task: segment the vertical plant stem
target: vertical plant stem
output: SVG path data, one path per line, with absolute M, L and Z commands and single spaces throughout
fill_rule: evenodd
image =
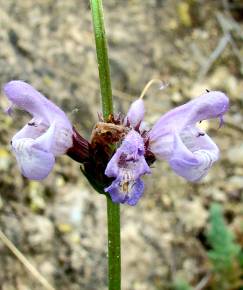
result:
M 120 290 L 121 288 L 121 266 L 120 239 L 120 206 L 117 204 L 113 203 L 109 196 L 107 196 L 107 209 L 108 231 L 108 260 L 109 278 L 108 276 L 109 284 L 109 290 Z
M 95 37 L 96 49 L 98 65 L 100 84 L 101 93 L 102 101 L 102 108 L 104 120 L 108 120 L 109 115 L 113 113 L 112 92 L 111 85 L 110 72 L 108 56 L 107 42 L 105 32 L 103 10 L 102 4 L 102 0 L 90 0 L 91 8 L 92 12 L 93 26 Z M 120 240 L 120 208 L 119 204 L 114 204 L 111 200 L 109 196 L 107 196 L 107 213 L 108 235 L 108 276 L 109 290 L 121 290 L 121 275 Z
M 112 94 L 109 63 L 108 56 L 107 42 L 105 33 L 104 20 L 102 2 L 102 0 L 90 0 L 93 22 L 93 27 L 95 36 L 96 50 L 98 65 L 100 84 L 101 93 L 102 101 L 102 107 L 104 119 L 107 120 L 109 115 L 113 113 Z

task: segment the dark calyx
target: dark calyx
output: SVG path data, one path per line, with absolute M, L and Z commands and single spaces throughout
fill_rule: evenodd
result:
M 113 179 L 114 178 L 108 178 L 104 173 L 108 163 L 110 160 L 116 149 L 121 143 L 124 138 L 131 129 L 129 124 L 126 126 L 123 125 L 123 120 L 119 114 L 116 118 L 112 114 L 108 121 L 104 123 L 100 116 L 100 122 L 97 123 L 94 128 L 91 135 L 91 141 L 89 142 L 85 139 L 73 128 L 73 146 L 67 151 L 67 155 L 76 161 L 82 164 L 81 170 L 94 188 L 99 192 L 104 194 L 104 188 L 110 185 Z M 150 166 L 155 160 L 153 153 L 148 150 L 148 140 L 145 133 L 143 137 L 145 141 L 145 159 Z M 139 132 L 138 128 L 135 130 Z

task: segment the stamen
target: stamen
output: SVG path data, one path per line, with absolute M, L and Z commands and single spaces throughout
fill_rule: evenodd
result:
M 156 83 L 160 85 L 159 88 L 159 90 L 166 89 L 164 88 L 168 87 L 169 84 L 162 81 L 158 79 L 153 79 L 149 81 L 144 88 L 140 96 L 140 99 L 143 99 L 144 96 L 150 87 L 151 85 Z
M 125 183 L 121 183 L 121 186 L 120 184 L 122 192 L 124 193 L 128 193 L 129 191 L 128 192 L 129 186 L 129 182 L 123 182 Z
M 120 187 L 120 191 L 123 193 L 127 194 L 131 193 L 132 189 L 135 184 L 135 181 L 133 180 L 129 180 L 131 181 L 124 182 L 120 182 L 119 187 Z
M 134 177 L 131 171 L 126 169 L 124 170 L 122 170 L 122 179 L 119 184 L 120 190 L 123 193 L 127 194 L 131 193 L 131 191 L 135 183 Z

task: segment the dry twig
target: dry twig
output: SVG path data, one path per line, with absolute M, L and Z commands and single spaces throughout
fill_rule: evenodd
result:
M 195 288 L 195 290 L 200 290 L 204 289 L 207 285 L 211 277 L 210 273 L 209 275 L 208 273 L 206 276 L 202 278 L 202 279 L 197 285 Z
M 40 273 L 27 259 L 15 246 L 0 229 L 0 239 L 5 246 L 11 251 L 24 266 L 36 279 L 45 289 L 50 290 L 54 290 L 56 289 L 52 286 L 50 284 L 46 279 L 46 278 L 41 275 Z

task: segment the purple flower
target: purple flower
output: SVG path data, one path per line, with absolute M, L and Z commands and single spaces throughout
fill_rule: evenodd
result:
M 125 126 L 126 124 L 131 125 L 131 127 L 135 128 L 140 125 L 144 118 L 145 111 L 143 99 L 138 99 L 132 103 L 127 114 L 124 121 Z
M 172 169 L 179 175 L 190 181 L 194 182 L 198 181 L 205 176 L 212 165 L 219 157 L 219 150 L 217 146 L 209 136 L 196 127 L 196 123 L 207 119 L 216 118 L 220 118 L 220 124 L 222 124 L 223 116 L 228 109 L 229 101 L 227 96 L 221 92 L 216 91 L 212 92 L 209 92 L 189 102 L 170 111 L 159 119 L 148 134 L 149 138 L 149 147 L 157 159 L 164 159 L 168 161 Z
M 219 118 L 222 126 L 224 113 L 228 110 L 229 102 L 228 97 L 221 92 L 209 92 L 189 102 L 170 111 L 159 119 L 149 132 L 144 129 L 143 122 L 145 110 L 144 103 L 141 98 L 133 102 L 124 120 L 112 116 L 108 123 L 100 122 L 94 129 L 92 134 L 91 143 L 84 139 L 73 127 L 63 111 L 28 84 L 22 81 L 11 81 L 4 86 L 4 92 L 12 104 L 7 111 L 10 115 L 14 105 L 31 114 L 33 118 L 12 138 L 11 145 L 22 173 L 27 179 L 42 180 L 49 174 L 55 164 L 55 157 L 66 153 L 75 160 L 83 164 L 83 170 L 89 180 L 102 190 L 109 183 L 110 177 L 114 179 L 106 189 L 114 202 L 135 205 L 143 194 L 144 184 L 141 178 L 143 175 L 152 173 L 149 166 L 156 160 L 166 160 L 174 171 L 179 175 L 192 182 L 198 181 L 205 176 L 212 165 L 219 157 L 219 149 L 209 136 L 196 127 L 196 122 L 213 118 Z M 112 156 L 111 146 L 116 144 L 120 141 L 120 145 Z
M 134 206 L 143 193 L 144 187 L 141 176 L 150 172 L 148 164 L 152 156 L 159 160 L 166 160 L 177 174 L 192 182 L 198 181 L 205 176 L 212 165 L 219 157 L 219 150 L 217 146 L 209 136 L 196 127 L 196 123 L 205 120 L 213 118 L 219 118 L 221 126 L 224 113 L 228 110 L 229 102 L 228 97 L 221 92 L 214 91 L 206 93 L 195 99 L 170 111 L 159 119 L 155 124 L 150 131 L 146 132 L 139 127 L 144 117 L 144 105 L 141 99 L 137 100 L 132 104 L 124 121 L 124 125 L 130 127 L 130 131 L 107 165 L 105 173 L 107 176 L 115 178 L 111 185 L 105 190 L 110 193 L 113 202 L 127 203 Z
M 31 114 L 33 118 L 12 138 L 11 145 L 21 171 L 24 176 L 30 179 L 37 180 L 41 180 L 48 176 L 54 165 L 56 156 L 66 153 L 73 143 L 72 137 L 73 131 L 71 124 L 64 112 L 53 103 L 46 98 L 39 92 L 30 85 L 22 81 L 11 81 L 4 86 L 4 92 L 12 104 L 7 111 L 11 115 L 13 105 L 26 111 Z
M 115 179 L 110 186 L 104 190 L 109 193 L 113 201 L 117 203 L 126 203 L 130 205 L 135 205 L 139 199 L 142 195 L 144 190 L 144 186 L 143 182 L 140 177 L 145 174 L 151 173 L 150 169 L 144 157 L 145 151 L 143 138 L 140 135 L 140 134 L 132 129 L 127 135 L 118 149 L 109 162 L 105 171 L 105 174 L 109 177 L 114 177 Z

